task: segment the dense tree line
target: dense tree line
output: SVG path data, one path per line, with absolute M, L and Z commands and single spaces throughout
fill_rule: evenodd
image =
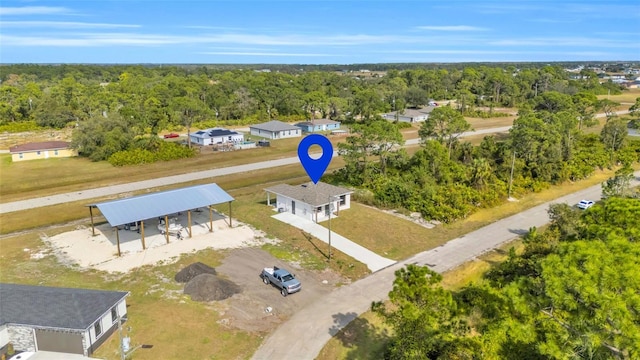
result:
M 600 134 L 585 134 L 584 130 L 598 123 L 594 115 L 597 110 L 610 105 L 608 100 L 599 100 L 591 93 L 583 91 L 570 95 L 554 91 L 547 91 L 531 99 L 522 105 L 507 140 L 499 141 L 493 136 L 485 137 L 479 146 L 459 142 L 460 133 L 470 130 L 470 126 L 459 111 L 449 106 L 437 107 L 420 127 L 421 148 L 410 157 L 401 147 L 402 139 L 397 128 L 383 120 L 365 122 L 357 126 L 345 143 L 338 145 L 346 164 L 336 175 L 336 180 L 369 191 L 368 195 L 360 192 L 359 199 L 384 207 L 405 209 L 411 212 L 419 212 L 426 218 L 447 222 L 465 217 L 479 207 L 490 207 L 510 196 L 543 189 L 553 184 L 584 179 L 596 170 L 616 166 L 629 170 L 632 163 L 640 161 L 640 142 L 627 139 L 627 123 L 610 111 L 604 120 L 605 124 Z
M 218 125 L 242 125 L 275 119 L 295 121 L 322 117 L 364 123 L 375 119 L 380 113 L 425 105 L 431 99 L 456 100 L 456 110 L 462 113 L 471 112 L 477 107 L 520 106 L 548 93 L 556 93 L 568 97 L 578 94 L 619 93 L 619 86 L 611 83 L 600 84 L 595 73 L 585 70 L 580 80 L 571 80 L 561 66 L 539 65 L 518 68 L 512 64 L 503 67 L 482 65 L 421 66 L 403 70 L 390 68 L 382 77 L 359 77 L 343 71 L 317 71 L 312 67 L 282 67 L 282 71 L 262 72 L 257 66 L 228 68 L 215 66 L 63 65 L 29 65 L 1 66 L 0 103 L 0 127 L 5 131 L 17 131 L 40 127 L 61 128 L 69 125 L 75 128 L 73 145 L 80 155 L 103 161 L 119 151 L 142 149 L 148 144 L 136 140 L 141 137 L 156 137 L 161 131 L 197 127 L 210 127 Z M 547 101 L 534 106 L 549 106 Z M 106 132 L 98 135 L 94 131 Z
M 548 231 L 541 232 L 534 228 L 524 237 L 525 249 L 520 256 L 512 251 L 508 260 L 491 271 L 482 283 L 470 285 L 458 291 L 447 291 L 440 286 L 441 276 L 425 267 L 411 265 L 397 271 L 393 289 L 389 295 L 391 304 L 374 303 L 373 309 L 394 328 L 383 357 L 388 359 L 640 359 L 640 225 L 640 200 L 612 197 L 583 212 L 564 204 L 554 204 L 548 209 L 552 222 Z

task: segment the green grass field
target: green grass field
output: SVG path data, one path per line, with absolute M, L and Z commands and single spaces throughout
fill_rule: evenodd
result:
M 135 359 L 187 358 L 192 359 L 249 359 L 265 335 L 232 330 L 217 323 L 219 317 L 211 304 L 203 304 L 185 300 L 172 283 L 165 281 L 184 265 L 203 260 L 213 266 L 220 263 L 225 252 L 204 251 L 182 257 L 177 263 L 142 268 L 119 277 L 96 271 L 63 266 L 50 252 L 40 238 L 73 229 L 77 226 L 89 224 L 87 202 L 77 202 L 0 215 L 0 281 L 30 284 L 128 290 L 132 293 L 129 301 L 131 317 L 129 325 L 134 329 L 134 338 L 143 343 L 164 345 L 135 352 Z M 11 163 L 6 155 L 0 155 L 0 196 L 4 202 L 133 181 L 264 160 L 270 157 L 293 156 L 298 140 L 291 139 L 273 144 L 271 148 L 227 153 L 203 154 L 194 159 L 127 168 L 114 168 L 104 163 L 94 163 L 81 159 L 64 159 Z M 524 197 L 518 202 L 506 203 L 494 209 L 482 209 L 463 221 L 428 229 L 379 210 L 356 203 L 332 221 L 332 230 L 379 254 L 395 259 L 403 259 L 415 253 L 433 248 L 451 239 L 507 216 L 540 203 L 603 181 L 613 172 L 606 170 L 585 181 L 567 184 Z M 283 182 L 294 184 L 306 181 L 306 175 L 300 166 L 292 165 L 276 168 L 218 177 L 213 180 L 234 197 L 233 216 L 282 241 L 278 246 L 265 246 L 265 250 L 282 259 L 299 261 L 307 269 L 324 269 L 328 266 L 352 281 L 369 273 L 364 265 L 335 250 L 333 254 L 334 261 L 327 263 L 325 244 L 297 230 L 271 218 L 272 210 L 266 206 L 264 188 Z M 364 355 L 382 348 L 384 337 L 375 332 L 367 338 L 357 337 L 357 333 L 370 331 L 373 326 L 383 335 L 385 330 L 369 314 L 355 320 L 352 326 L 363 330 L 345 330 L 325 349 L 330 353 L 321 359 L 347 358 L 341 355 L 357 349 L 349 358 L 371 358 Z M 116 337 L 112 336 L 96 355 L 106 359 L 116 359 Z M 332 162 L 330 170 L 339 169 L 343 164 L 339 158 Z M 31 259 L 29 254 L 35 252 L 47 254 L 43 259 Z M 473 269 L 462 278 L 476 278 L 477 271 Z M 225 213 L 229 210 L 223 205 L 219 210 Z M 335 341 L 339 342 L 335 349 L 330 348 Z M 212 182 L 209 178 L 195 183 Z M 191 185 L 185 182 L 174 187 Z

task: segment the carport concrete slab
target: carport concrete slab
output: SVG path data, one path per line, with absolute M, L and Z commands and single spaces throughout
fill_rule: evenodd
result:
M 373 273 L 394 264 L 396 261 L 383 257 L 363 247 L 332 231 L 331 234 L 331 246 L 365 264 Z M 310 234 L 328 244 L 328 239 L 329 233 L 328 229 L 314 222 L 295 215 L 288 212 L 285 212 L 272 216 L 278 220 L 286 223 L 302 230 Z

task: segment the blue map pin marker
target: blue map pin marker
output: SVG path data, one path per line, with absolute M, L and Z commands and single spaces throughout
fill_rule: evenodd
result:
M 333 148 L 331 143 L 327 137 L 317 134 L 310 134 L 301 141 L 298 147 L 298 157 L 305 170 L 315 185 L 320 179 L 326 170 L 333 156 Z M 322 154 L 320 158 L 316 159 L 311 158 L 308 152 L 311 146 L 316 145 L 321 146 Z

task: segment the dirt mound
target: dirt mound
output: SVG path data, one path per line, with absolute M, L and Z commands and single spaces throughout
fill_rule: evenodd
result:
M 185 286 L 184 293 L 190 295 L 192 300 L 197 301 L 217 301 L 226 299 L 241 291 L 240 287 L 231 281 L 223 279 L 211 274 L 200 274 L 189 281 Z
M 184 268 L 178 272 L 175 276 L 175 281 L 182 283 L 186 283 L 188 282 L 197 276 L 201 274 L 209 274 L 216 275 L 216 270 L 213 268 L 205 264 L 200 262 L 196 262 Z

